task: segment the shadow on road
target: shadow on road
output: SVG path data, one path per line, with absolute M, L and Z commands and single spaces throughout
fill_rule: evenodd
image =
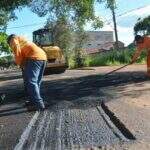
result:
M 0 112 L 0 117 L 8 116 L 20 114 L 28 112 L 26 109 L 17 109 L 19 108 L 15 109 L 15 108 L 12 110 L 5 110 L 5 112 L 1 113 Z
M 135 84 L 150 80 L 146 77 L 144 72 L 123 72 L 121 73 L 116 73 L 112 75 L 110 75 L 105 78 L 104 79 L 102 75 L 95 75 L 83 77 L 78 78 L 74 79 L 61 80 L 49 81 L 44 82 L 43 88 L 42 91 L 43 94 L 47 100 L 48 101 L 52 101 L 59 102 L 63 100 L 68 101 L 70 101 L 74 103 L 79 103 L 79 104 L 82 108 L 81 104 L 87 103 L 95 100 L 95 102 L 99 101 L 104 95 L 104 94 L 101 89 L 105 87 L 105 88 L 111 86 L 116 87 L 121 85 L 125 85 L 124 86 L 132 83 Z
M 0 76 L 0 81 L 5 81 L 10 80 L 21 79 L 22 77 L 22 75 L 17 75 L 13 76 L 10 76 L 12 77 L 8 76 L 4 77 L 5 76 L 1 77 Z
M 101 88 L 106 87 L 112 86 L 116 87 L 122 85 L 127 85 L 131 83 L 137 83 L 142 84 L 142 82 L 147 81 L 150 79 L 146 77 L 144 72 L 122 72 L 120 73 L 115 73 L 112 75 L 110 75 L 105 78 L 101 75 L 91 75 L 89 76 L 70 79 L 62 79 L 47 81 L 43 82 L 41 89 L 41 92 L 44 98 L 48 103 L 57 105 L 57 104 L 63 102 L 61 101 L 65 101 L 64 107 L 65 107 L 65 103 L 68 108 L 74 108 L 79 109 L 77 108 L 86 109 L 89 107 L 94 107 L 100 104 L 101 100 L 103 100 L 104 93 L 101 90 Z M 15 89 L 10 92 L 8 94 L 6 90 L 7 95 L 4 104 L 9 104 L 19 102 L 24 102 L 26 98 L 21 98 L 22 95 L 23 97 L 23 89 L 16 89 Z M 1 111 L 1 106 L 0 108 L 0 117 L 3 114 L 5 113 Z M 19 109 L 18 111 L 16 114 L 19 114 Z

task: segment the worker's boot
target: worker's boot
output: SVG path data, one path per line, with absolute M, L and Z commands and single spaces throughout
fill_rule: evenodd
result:
M 38 106 L 39 111 L 43 111 L 49 107 L 51 105 L 46 101 L 41 101 L 37 103 L 37 108 Z
M 36 111 L 37 109 L 36 105 L 32 102 L 30 101 L 25 101 L 25 107 L 26 107 L 28 111 Z
M 36 104 L 31 101 L 25 101 L 25 107 L 26 107 L 28 111 L 38 111 L 39 109 L 40 108 L 36 105 L 38 104 Z
M 43 111 L 50 106 L 48 103 L 49 102 L 43 101 L 45 102 L 41 101 L 35 104 L 34 103 L 30 101 L 26 101 L 25 104 L 26 108 L 27 106 L 28 111 L 37 111 L 35 110 L 39 111 Z
M 45 105 L 43 101 L 40 101 L 36 104 L 38 111 L 44 111 L 45 109 Z
M 35 105 L 30 101 L 25 101 L 25 105 L 26 107 Z

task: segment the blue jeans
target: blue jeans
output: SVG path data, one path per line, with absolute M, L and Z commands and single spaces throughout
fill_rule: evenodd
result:
M 41 97 L 40 90 L 41 83 L 44 71 L 46 65 L 46 61 L 32 60 L 27 60 L 25 64 L 25 66 L 23 70 L 24 85 L 27 93 L 29 97 L 31 102 L 34 104 L 35 104 L 36 107 L 40 109 L 41 108 L 45 108 L 43 101 L 43 98 Z

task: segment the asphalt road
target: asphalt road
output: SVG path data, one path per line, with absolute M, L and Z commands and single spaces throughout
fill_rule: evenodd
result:
M 42 94 L 45 100 L 51 104 L 50 108 L 44 112 L 35 112 L 29 113 L 23 108 L 19 108 L 27 98 L 24 94 L 23 89 L 21 74 L 17 72 L 13 72 L 12 74 L 7 72 L 0 75 L 1 82 L 0 83 L 0 93 L 6 93 L 6 98 L 4 102 L 0 107 L 0 149 L 20 149 L 36 149 L 54 149 L 59 150 L 81 148 L 90 148 L 95 147 L 100 148 L 108 146 L 113 147 L 114 144 L 120 144 L 128 141 L 117 128 L 109 119 L 109 117 L 105 114 L 100 106 L 101 101 L 103 100 L 107 101 L 112 99 L 103 99 L 107 96 L 100 90 L 104 87 L 117 86 L 123 84 L 125 85 L 131 83 L 144 81 L 149 80 L 145 77 L 143 72 L 138 72 L 138 73 L 138 77 L 133 76 L 137 73 L 136 71 L 131 75 L 127 72 L 123 72 L 117 73 L 106 78 L 102 78 L 101 71 L 89 70 L 73 70 L 71 71 L 67 71 L 63 74 L 45 76 L 41 91 Z

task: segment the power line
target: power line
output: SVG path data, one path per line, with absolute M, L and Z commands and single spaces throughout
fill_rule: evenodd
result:
M 28 24 L 22 26 L 18 26 L 9 28 L 6 29 L 11 29 L 20 28 L 29 27 L 39 25 L 44 23 L 46 22 L 38 22 L 40 23 Z
M 115 16 L 117 17 L 121 17 L 125 15 L 134 11 L 142 9 L 147 7 L 150 6 L 150 5 L 144 5 L 146 6 L 139 7 L 125 12 Z M 112 24 L 111 23 L 111 20 L 113 19 L 108 19 L 110 20 L 106 20 L 108 25 Z
M 7 29 L 7 30 L 12 29 L 21 28 L 34 26 L 39 25 L 44 23 L 46 22 L 40 22 L 41 23 L 26 24 L 28 25 L 19 26 L 8 28 Z M 150 6 L 150 5 L 146 5 L 146 6 L 139 7 L 125 12 L 118 15 L 116 16 L 119 17 L 120 17 L 131 12 L 136 11 L 134 10 L 139 10 L 148 6 Z M 111 19 L 103 21 L 106 22 L 107 25 L 110 25 L 111 24 L 110 20 L 111 22 Z
M 139 7 L 135 9 L 133 9 L 129 11 L 127 11 L 116 16 L 119 17 L 120 17 L 135 11 L 138 10 L 142 9 L 146 7 L 150 6 L 150 5 L 146 6 Z M 115 15 L 113 14 L 114 27 L 115 33 L 116 43 L 118 43 L 118 36 L 116 28 Z M 108 25 L 112 28 L 113 28 L 111 23 L 112 21 L 111 22 L 112 19 L 107 20 L 109 19 L 104 19 L 107 21 L 103 21 L 107 23 L 105 24 Z M 115 10 L 112 10 L 112 14 L 114 11 Z M 118 48 L 118 45 L 117 46 Z
M 136 10 L 139 10 L 144 8 L 150 6 L 150 5 L 144 5 L 146 6 L 139 7 L 125 12 L 121 14 L 117 15 L 117 17 L 120 17 L 127 14 Z

